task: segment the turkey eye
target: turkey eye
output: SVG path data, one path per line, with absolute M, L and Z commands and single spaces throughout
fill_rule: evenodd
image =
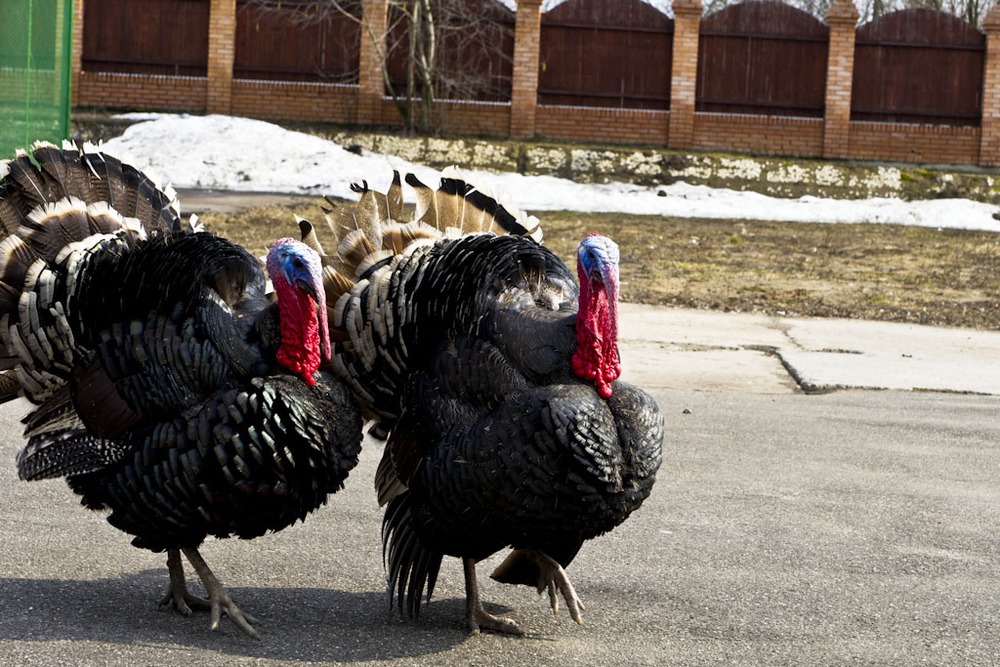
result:
M 292 264 L 294 268 L 298 269 L 302 269 L 304 266 L 304 264 L 302 260 L 298 258 L 293 258 L 292 260 Z

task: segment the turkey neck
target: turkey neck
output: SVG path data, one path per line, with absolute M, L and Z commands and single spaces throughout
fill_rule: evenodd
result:
M 274 281 L 275 291 L 277 295 L 280 319 L 281 342 L 276 355 L 277 361 L 284 367 L 303 378 L 310 387 L 316 385 L 313 375 L 319 367 L 321 359 L 321 339 L 316 304 L 309 298 L 293 289 L 283 280 Z
M 577 349 L 572 359 L 572 367 L 575 375 L 587 381 L 593 381 L 599 394 L 606 399 L 612 395 L 611 383 L 619 377 L 621 372 L 617 346 L 618 332 L 618 296 L 617 267 L 609 267 L 598 276 L 587 275 L 582 266 L 577 265 L 580 284 L 580 296 L 576 327 Z

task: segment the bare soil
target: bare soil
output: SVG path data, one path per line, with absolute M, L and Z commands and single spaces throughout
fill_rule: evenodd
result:
M 570 263 L 580 240 L 588 233 L 599 232 L 616 240 L 621 248 L 621 298 L 628 302 L 776 315 L 838 317 L 1000 330 L 1000 234 L 888 225 L 852 225 L 691 219 L 565 212 L 541 213 L 546 244 Z M 297 236 L 293 213 L 323 225 L 318 200 L 295 205 L 255 208 L 234 213 L 201 215 L 208 228 L 264 255 L 268 244 L 280 236 Z

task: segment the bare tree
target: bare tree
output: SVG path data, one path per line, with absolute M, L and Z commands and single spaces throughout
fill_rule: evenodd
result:
M 892 12 L 904 9 L 915 9 L 919 8 L 935 10 L 951 14 L 975 26 L 980 26 L 988 13 L 996 4 L 997 0 L 857 0 L 862 23 L 875 19 Z
M 854 0 L 859 13 L 859 23 L 866 23 L 898 10 L 918 8 L 931 9 L 948 13 L 958 17 L 975 26 L 980 26 L 988 13 L 996 5 L 998 0 Z M 788 4 L 805 11 L 819 18 L 824 18 L 834 0 L 785 0 Z M 734 4 L 738 4 L 737 0 L 703 0 L 704 14 L 709 14 Z M 781 0 L 762 0 L 766 1 L 783 1 Z
M 438 128 L 433 114 L 435 100 L 510 100 L 511 55 L 513 47 L 513 13 L 495 0 L 390 0 L 388 29 L 385 37 L 386 53 L 383 61 L 389 89 L 409 129 L 428 132 Z M 394 91 L 405 90 L 404 96 Z
M 379 58 L 386 92 L 393 99 L 407 131 L 431 132 L 437 129 L 434 115 L 435 99 L 471 100 L 510 100 L 511 53 L 513 46 L 513 13 L 497 0 L 387 0 L 387 19 L 385 33 L 375 35 L 369 23 L 364 22 L 360 0 L 303 0 L 294 3 L 298 15 L 309 21 L 321 21 L 333 13 L 357 22 L 361 31 L 361 39 L 371 41 Z M 244 4 L 268 6 L 279 12 L 291 3 L 272 0 L 245 0 Z

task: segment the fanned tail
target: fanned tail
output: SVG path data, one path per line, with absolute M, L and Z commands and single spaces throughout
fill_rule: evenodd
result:
M 336 250 L 330 255 L 322 247 L 311 222 L 298 218 L 301 239 L 319 252 L 324 262 L 324 280 L 331 319 L 331 331 L 340 331 L 343 338 L 345 296 L 358 284 L 368 282 L 381 268 L 392 269 L 403 258 L 442 239 L 480 233 L 526 235 L 540 242 L 542 234 L 538 219 L 505 202 L 497 193 L 486 187 L 470 183 L 467 176 L 456 167 L 444 170 L 438 189 L 431 189 L 411 173 L 401 179 L 398 171 L 394 171 L 392 181 L 385 194 L 371 189 L 365 181 L 351 186 L 359 195 L 359 200 L 353 209 L 329 201 L 330 207 L 324 210 L 327 224 L 336 237 Z M 402 180 L 414 189 L 417 201 L 415 212 L 407 221 L 403 201 Z
M 0 164 L 0 222 L 5 236 L 0 242 L 0 368 L 12 369 L 18 383 L 31 400 L 41 401 L 65 383 L 76 356 L 71 324 L 73 305 L 70 297 L 80 270 L 90 258 L 109 248 L 127 248 L 154 231 L 185 231 L 174 191 L 160 186 L 143 172 L 89 145 L 77 146 L 66 141 L 61 148 L 43 141 L 33 145 L 30 152 L 18 151 L 15 158 Z
M 438 188 L 434 190 L 423 183 L 413 174 L 407 174 L 406 181 L 416 192 L 417 206 L 414 218 L 433 226 L 449 238 L 475 233 L 490 232 L 498 235 L 507 234 L 529 237 L 541 242 L 542 232 L 538 219 L 505 202 L 503 196 L 494 189 L 472 183 L 468 180 L 469 176 L 456 167 L 451 167 L 443 171 Z

